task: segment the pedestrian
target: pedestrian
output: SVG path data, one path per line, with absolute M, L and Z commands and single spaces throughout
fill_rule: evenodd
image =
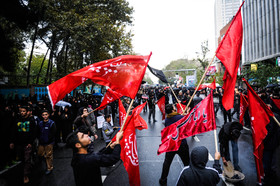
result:
M 200 92 L 198 91 L 196 94 L 196 98 L 195 96 L 193 100 L 194 102 L 194 107 L 196 105 L 203 100 L 200 96 Z
M 78 128 L 82 126 L 87 128 L 89 133 L 89 135 L 94 137 L 94 139 L 97 139 L 98 137 L 97 132 L 95 127 L 93 127 L 93 125 L 91 117 L 89 115 L 89 111 L 88 113 L 87 107 L 83 107 L 78 114 L 78 115 L 74 121 L 75 128 Z
M 232 153 L 234 169 L 240 172 L 242 172 L 241 168 L 239 167 L 238 148 L 238 139 L 240 135 L 241 132 L 240 132 L 243 128 L 242 124 L 238 122 L 229 122 L 225 124 L 224 124 L 221 129 L 218 136 L 219 136 L 219 140 L 220 146 L 221 155 L 224 165 L 227 166 L 227 161 L 230 161 L 229 145 L 229 141 L 231 142 L 232 148 Z
M 219 163 L 220 155 L 219 151 L 215 153 L 215 159 L 214 161 L 213 168 L 209 167 L 205 167 L 208 161 L 208 151 L 206 147 L 202 146 L 198 146 L 193 149 L 191 153 L 190 166 L 184 167 L 182 171 L 181 172 L 176 185 L 179 186 L 214 186 L 218 184 L 220 180 L 220 175 L 222 172 L 221 167 Z
M 120 141 L 123 135 L 123 132 L 118 132 L 116 136 L 116 141 L 114 142 L 107 148 L 101 152 L 97 153 L 88 150 L 89 145 L 91 144 L 91 140 L 88 135 L 77 131 L 71 133 L 67 138 L 67 144 L 72 148 L 74 153 L 71 164 L 74 174 L 75 182 L 77 186 L 102 186 L 102 183 L 100 167 L 107 167 L 113 165 L 120 160 L 120 154 L 121 150 Z
M 150 92 L 148 102 L 149 109 L 149 113 L 148 120 L 150 124 L 151 122 L 151 116 L 153 117 L 153 121 L 154 123 L 158 121 L 155 119 L 155 108 L 156 100 L 154 92 Z
M 38 129 L 38 135 L 39 143 L 38 152 L 38 156 L 45 157 L 47 168 L 46 172 L 44 173 L 47 175 L 51 173 L 53 169 L 53 146 L 55 142 L 56 126 L 54 121 L 50 119 L 49 118 L 50 114 L 48 110 L 43 110 L 42 112 L 42 116 L 43 120 L 39 122 Z
M 32 117 L 28 117 L 28 110 L 29 108 L 25 106 L 21 106 L 20 110 L 19 108 L 20 113 L 20 117 L 14 123 L 11 135 L 11 138 L 10 149 L 15 149 L 16 151 L 16 155 L 17 159 L 23 162 L 24 170 L 24 183 L 28 183 L 29 181 L 29 176 L 31 172 L 32 164 L 31 166 L 32 146 L 36 136 L 36 126 L 35 121 Z
M 267 134 L 263 142 L 264 147 L 263 154 L 263 161 L 264 175 L 263 183 L 266 185 L 279 185 L 277 178 L 277 173 L 279 169 L 278 169 L 277 165 L 279 165 L 279 156 L 277 156 L 277 149 L 279 152 L 280 138 L 280 128 L 277 124 L 273 118 L 270 118 L 270 122 L 266 125 L 267 133 Z M 280 115 L 274 112 L 274 115 L 279 122 L 280 120 Z
M 162 185 L 166 185 L 167 183 L 167 179 L 169 172 L 170 166 L 172 162 L 175 155 L 178 154 L 180 157 L 185 167 L 189 165 L 189 148 L 186 139 L 183 139 L 179 148 L 178 151 L 176 151 L 166 152 L 164 162 L 163 164 L 161 178 L 160 176 L 159 183 Z M 183 115 L 181 115 L 176 112 L 176 108 L 174 105 L 170 104 L 168 104 L 165 109 L 167 116 L 165 120 L 165 127 L 167 127 L 172 124 L 183 118 Z
M 102 129 L 103 137 L 107 147 L 108 143 L 109 144 L 113 137 L 114 131 L 115 128 L 111 126 L 111 115 L 108 115 L 104 116 L 105 121 L 103 122 Z

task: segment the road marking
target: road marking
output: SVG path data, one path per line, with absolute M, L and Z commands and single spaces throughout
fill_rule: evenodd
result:
M 100 176 L 102 177 L 102 182 L 103 184 L 107 176 L 105 175 Z
M 214 159 L 210 153 L 209 153 L 208 157 L 209 161 L 214 161 Z
M 194 136 L 193 138 L 196 142 L 200 142 L 200 141 L 197 136 Z

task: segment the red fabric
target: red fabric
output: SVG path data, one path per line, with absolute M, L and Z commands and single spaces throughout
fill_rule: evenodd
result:
M 234 90 L 237 77 L 238 68 L 239 66 L 241 53 L 242 43 L 243 32 L 241 12 L 241 8 L 244 2 L 243 2 L 235 16 L 232 21 L 225 35 L 219 45 L 216 51 L 216 57 L 220 59 L 221 63 L 222 62 L 226 69 L 223 77 L 224 85 L 223 83 L 224 95 L 222 101 L 223 105 L 226 110 L 233 108 L 234 102 Z
M 248 96 L 248 100 L 251 123 L 253 141 L 254 149 L 254 153 L 256 164 L 258 161 L 260 165 L 255 164 L 257 168 L 258 180 L 262 179 L 259 177 L 263 176 L 262 158 L 263 152 L 263 146 L 262 144 L 267 134 L 267 131 L 266 126 L 270 121 L 270 116 L 274 116 L 273 112 L 269 109 L 269 108 L 261 99 L 252 88 L 244 78 L 243 79 L 247 86 Z
M 121 148 L 121 158 L 123 162 L 125 168 L 128 174 L 129 178 L 129 182 L 131 186 L 140 186 L 140 180 L 139 165 L 137 147 L 136 137 L 134 120 L 133 119 L 129 119 L 125 130 L 124 129 L 123 138 L 120 142 Z
M 140 86 L 146 70 L 151 54 L 148 56 L 134 56 L 130 55 L 122 56 L 92 64 L 79 70 L 75 71 L 47 86 L 50 100 L 53 107 L 59 100 L 63 99 L 66 94 L 70 92 L 88 79 L 92 80 L 95 83 L 105 86 L 107 86 L 116 91 L 124 96 L 127 96 L 133 99 L 137 93 Z
M 104 97 L 100 105 L 97 109 L 98 110 L 102 110 L 110 103 L 111 103 L 116 100 L 120 99 L 122 96 L 123 95 L 117 92 L 112 90 L 113 89 L 108 88 Z
M 180 103 L 178 103 L 176 104 L 177 112 L 180 114 L 182 114 L 184 111 L 186 107 L 187 106 Z M 183 107 L 183 111 L 182 109 Z M 180 105 L 181 105 L 181 106 L 180 107 Z M 182 108 L 181 109 L 181 107 L 182 107 Z
M 248 102 L 247 102 L 245 97 L 241 92 L 240 94 L 240 119 L 239 119 L 241 124 L 244 126 L 244 116 L 246 111 L 248 107 Z
M 140 114 L 145 106 L 147 102 L 146 102 L 142 104 L 133 109 L 132 114 L 134 117 L 134 122 L 135 128 L 139 129 L 137 130 L 148 129 L 148 126 L 146 122 L 140 115 Z
M 264 177 L 264 171 L 262 159 L 263 157 L 263 152 L 264 146 L 262 142 L 258 149 L 259 150 L 254 153 L 258 153 L 258 154 L 257 158 L 255 155 L 255 161 L 257 173 L 257 177 L 258 181 L 261 185 L 261 182 L 262 184 L 261 177 Z
M 206 132 L 216 129 L 216 125 L 215 118 L 213 100 L 213 96 L 212 92 L 208 96 L 195 106 L 190 113 L 175 123 L 168 126 L 164 128 L 161 132 L 161 144 L 158 150 L 158 154 L 165 152 L 174 151 L 178 150 L 183 139 L 194 135 Z
M 275 99 L 271 98 L 274 103 L 277 107 L 279 110 L 280 108 L 280 99 Z
M 162 96 L 157 102 L 157 104 L 162 114 L 162 120 L 166 119 L 165 118 L 165 96 Z
M 119 103 L 118 101 L 119 105 L 118 103 L 119 107 L 119 124 L 121 127 L 123 123 L 126 116 L 126 111 L 123 105 L 121 100 L 119 98 Z
M 212 83 L 209 85 L 207 85 L 201 84 L 197 90 L 197 91 L 207 88 L 207 87 L 213 89 L 213 90 L 216 89 L 216 85 L 215 78 Z

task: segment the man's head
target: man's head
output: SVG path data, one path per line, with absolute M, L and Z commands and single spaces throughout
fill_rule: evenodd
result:
M 205 168 L 206 165 L 208 161 L 208 149 L 206 147 L 202 146 L 200 146 L 193 148 L 193 149 L 191 153 L 191 165 L 192 165 L 199 168 Z
M 44 121 L 47 121 L 49 118 L 49 111 L 47 110 L 43 110 L 42 113 L 42 117 Z
M 110 123 L 111 121 L 111 115 L 105 115 L 105 117 L 104 117 L 106 122 Z
M 21 117 L 24 118 L 28 117 L 28 113 L 27 112 L 28 110 L 26 106 L 22 106 L 21 108 L 20 106 L 20 111 L 19 109 Z
M 167 114 L 171 114 L 169 113 L 176 112 L 177 111 L 174 105 L 172 104 L 167 104 L 165 108 L 166 115 Z
M 76 131 L 68 135 L 67 139 L 66 140 L 68 146 L 72 148 L 75 152 L 78 152 L 81 148 L 86 149 L 91 142 L 91 138 L 88 135 L 78 131 Z

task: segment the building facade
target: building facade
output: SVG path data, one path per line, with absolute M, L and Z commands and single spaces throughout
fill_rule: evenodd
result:
M 242 8 L 243 20 L 243 29 L 244 33 L 243 48 L 242 62 L 244 66 L 245 65 L 262 61 L 276 61 L 277 56 L 280 56 L 280 0 L 246 0 Z
M 219 43 L 218 42 L 221 34 L 220 33 L 221 29 L 231 21 L 233 17 L 236 13 L 240 5 L 240 0 L 216 0 L 215 3 L 215 47 L 217 48 Z

